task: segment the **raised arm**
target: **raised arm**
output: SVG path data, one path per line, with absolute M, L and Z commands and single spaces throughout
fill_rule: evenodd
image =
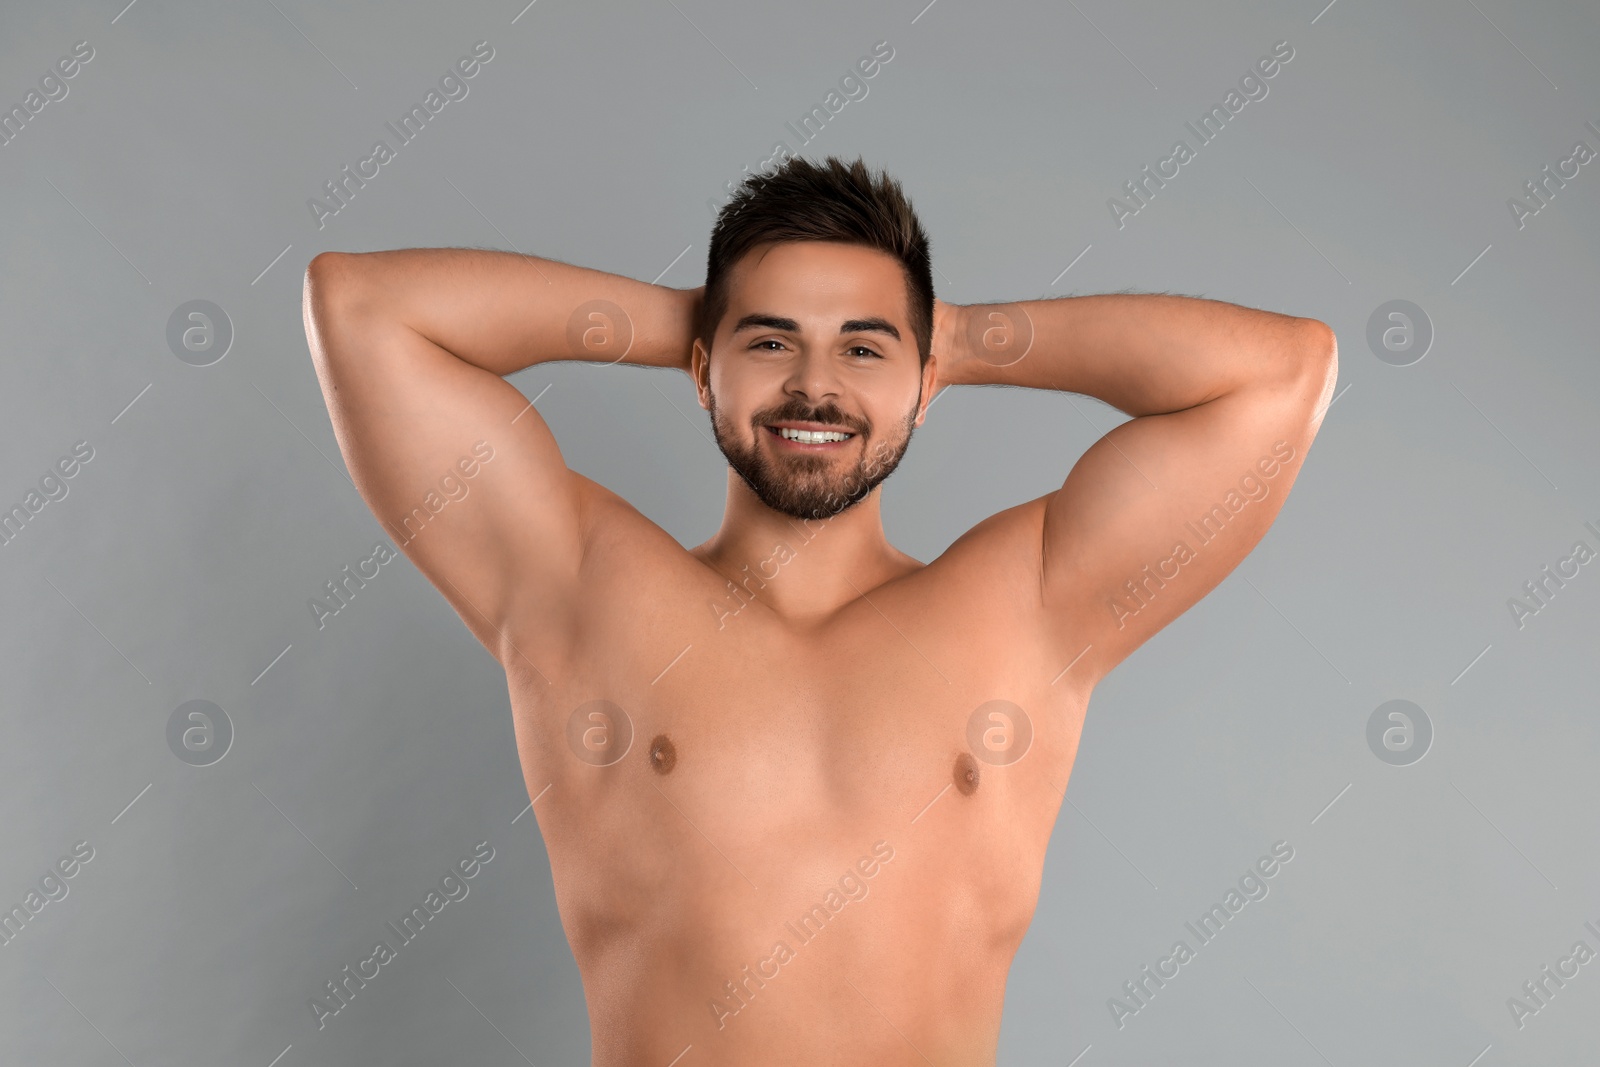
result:
M 1058 490 L 1044 498 L 1038 566 L 1042 619 L 1063 641 L 1063 663 L 1088 646 L 1073 675 L 1091 684 L 1222 581 L 1260 540 L 1283 505 L 1330 401 L 1338 368 L 1334 332 L 1322 322 L 1201 299 L 1160 294 L 1108 294 L 999 305 L 940 306 L 940 376 L 947 384 L 1002 384 L 1083 392 L 1134 416 L 1106 434 L 1083 454 Z
M 445 596 L 477 638 L 509 669 L 515 659 L 540 667 L 564 654 L 586 540 L 586 480 L 569 470 L 543 417 L 504 376 L 544 361 L 566 359 L 688 369 L 693 318 L 701 290 L 676 290 L 546 259 L 488 250 L 445 248 L 317 255 L 306 271 L 303 311 L 308 342 L 341 452 L 364 500 L 401 549 Z

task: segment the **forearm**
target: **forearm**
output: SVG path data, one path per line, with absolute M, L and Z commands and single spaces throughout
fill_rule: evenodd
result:
M 941 355 L 940 378 L 950 384 L 1000 384 L 1063 390 L 1093 396 L 1133 416 L 1181 411 L 1243 388 L 1288 381 L 1302 370 L 1317 326 L 1310 320 L 1204 299 L 1159 294 L 1105 294 L 990 305 L 959 306 L 946 345 L 951 357 L 948 368 Z
M 377 316 L 406 326 L 466 362 L 503 376 L 544 361 L 569 360 L 687 368 L 699 290 L 679 290 L 538 257 L 490 250 L 435 248 L 326 255 L 314 261 L 313 281 L 335 292 L 329 301 L 350 316 Z

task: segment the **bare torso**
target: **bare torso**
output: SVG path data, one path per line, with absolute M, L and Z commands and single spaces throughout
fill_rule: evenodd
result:
M 364 499 L 506 671 L 525 783 L 549 854 L 558 908 L 584 983 L 596 1067 L 856 1064 L 973 1067 L 995 1063 L 1007 972 L 1035 909 L 1047 843 L 1067 786 L 1089 697 L 1098 679 L 1225 578 L 1274 521 L 1335 392 L 1337 339 L 1323 322 L 1168 294 L 1116 294 L 960 308 L 935 302 L 931 349 L 906 317 L 906 262 L 862 243 L 781 239 L 745 257 L 714 338 L 695 337 L 706 290 L 673 290 L 525 255 L 461 249 L 319 254 L 306 273 L 307 334 L 340 446 Z M 894 452 L 893 423 L 908 413 L 901 450 L 943 382 L 1084 392 L 1134 416 L 1089 446 L 1057 491 L 986 518 L 926 566 L 887 545 L 875 494 L 840 512 L 826 507 Z M 573 358 L 687 370 L 730 462 L 723 527 L 691 552 L 620 498 L 568 468 L 542 415 L 504 376 L 565 351 Z M 788 442 L 784 429 L 868 431 L 830 442 Z M 622 357 L 596 318 L 628 324 Z M 823 524 L 786 522 L 794 514 L 834 514 Z
M 561 918 L 581 972 L 591 1018 L 594 1065 L 784 1064 L 973 1065 L 994 1063 L 1007 973 L 1035 908 L 1046 847 L 1074 758 L 1088 693 L 1063 672 L 1072 642 L 1021 624 L 1029 592 L 982 560 L 1028 555 L 993 543 L 1035 525 L 1014 515 L 986 541 L 983 525 L 928 567 L 912 561 L 831 618 L 806 626 L 783 620 L 762 602 L 762 581 L 784 581 L 780 559 L 750 561 L 749 594 L 730 594 L 727 579 L 614 495 L 595 487 L 607 531 L 584 559 L 583 596 L 569 619 L 572 641 L 558 662 L 507 656 L 506 668 L 522 767 L 549 855 Z M 787 549 L 804 554 L 808 536 L 828 537 L 797 526 Z

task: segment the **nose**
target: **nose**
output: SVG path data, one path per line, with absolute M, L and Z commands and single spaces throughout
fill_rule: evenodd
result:
M 838 369 L 827 353 L 802 351 L 793 366 L 791 373 L 784 386 L 786 394 L 808 402 L 817 407 L 827 398 L 837 398 L 841 395 Z

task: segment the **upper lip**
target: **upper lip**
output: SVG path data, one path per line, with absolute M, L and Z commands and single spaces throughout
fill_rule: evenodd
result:
M 839 432 L 853 435 L 855 431 L 846 426 L 838 425 L 831 425 L 814 422 L 796 421 L 782 421 L 768 424 L 770 428 L 778 429 L 785 428 L 818 432 Z

